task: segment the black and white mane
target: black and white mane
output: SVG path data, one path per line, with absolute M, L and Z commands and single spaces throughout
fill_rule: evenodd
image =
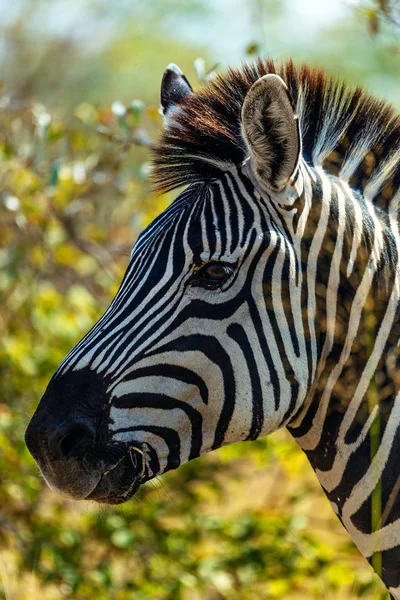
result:
M 241 133 L 240 113 L 245 96 L 252 85 L 265 74 L 274 73 L 280 75 L 288 87 L 299 119 L 302 136 L 302 158 L 313 166 L 318 166 L 348 182 L 351 188 L 360 191 L 386 210 L 388 202 L 400 185 L 400 119 L 392 107 L 386 102 L 377 100 L 359 88 L 349 89 L 345 84 L 327 76 L 320 69 L 312 69 L 306 65 L 296 66 L 290 61 L 279 64 L 271 60 L 260 60 L 255 63 L 246 65 L 241 69 L 230 69 L 225 73 L 219 74 L 196 93 L 184 97 L 155 149 L 153 183 L 157 191 L 167 191 L 183 185 L 219 178 L 222 172 L 242 163 L 246 156 L 246 146 Z

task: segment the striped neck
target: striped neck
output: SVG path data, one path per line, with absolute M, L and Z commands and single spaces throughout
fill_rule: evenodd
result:
M 303 296 L 307 304 L 306 331 L 308 323 L 309 359 L 312 375 L 309 389 L 303 405 L 288 428 L 300 446 L 305 451 L 332 506 L 362 553 L 369 559 L 388 587 L 397 588 L 400 583 L 397 566 L 392 570 L 390 565 L 399 565 L 400 547 L 393 548 L 400 538 L 400 509 L 398 471 L 400 456 L 400 437 L 398 427 L 400 417 L 399 344 L 400 336 L 399 311 L 399 238 L 396 214 L 393 205 L 389 215 L 367 199 L 351 191 L 348 185 L 318 169 L 315 173 L 313 200 L 308 214 L 303 241 L 306 249 L 303 266 L 307 274 L 307 289 Z

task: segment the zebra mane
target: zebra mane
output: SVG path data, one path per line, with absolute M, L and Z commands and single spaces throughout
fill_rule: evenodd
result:
M 257 62 L 219 74 L 194 94 L 185 96 L 178 105 L 154 150 L 152 182 L 157 191 L 167 191 L 185 185 L 221 177 L 221 173 L 243 162 L 246 157 L 246 147 L 241 133 L 240 114 L 245 95 L 254 82 L 266 73 L 276 73 L 284 79 L 292 97 L 300 120 L 303 158 L 312 166 L 322 166 L 329 172 L 342 178 L 354 189 L 359 190 L 386 209 L 388 202 L 400 186 L 400 117 L 387 102 L 375 99 L 360 88 L 350 89 L 343 83 L 325 75 L 322 70 L 311 68 L 305 65 L 295 66 L 291 60 L 280 64 L 260 58 Z

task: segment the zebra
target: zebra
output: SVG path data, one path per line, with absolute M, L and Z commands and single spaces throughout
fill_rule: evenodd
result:
M 184 188 L 170 206 L 143 231 L 136 242 L 120 288 L 105 314 L 67 355 L 50 382 L 26 432 L 26 443 L 51 489 L 68 497 L 117 505 L 129 499 L 144 482 L 225 444 L 259 438 L 285 426 L 306 454 L 333 509 L 359 549 L 385 583 L 393 599 L 400 599 L 400 454 L 399 287 L 400 118 L 391 106 L 305 65 L 263 59 L 220 74 L 195 91 L 177 66 L 169 65 L 160 84 L 165 126 L 154 151 L 152 179 L 157 192 Z

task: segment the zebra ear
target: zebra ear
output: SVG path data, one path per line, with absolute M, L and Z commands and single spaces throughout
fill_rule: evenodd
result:
M 279 75 L 269 74 L 262 77 L 254 83 L 246 95 L 241 111 L 242 133 L 250 154 L 252 171 L 260 186 L 267 191 L 282 191 L 297 171 L 301 149 L 301 143 L 299 121 L 294 109 L 287 86 Z
M 171 63 L 166 69 L 163 76 L 161 86 L 161 105 L 164 116 L 167 117 L 169 112 L 186 96 L 193 93 L 192 87 L 180 69 L 175 64 Z

